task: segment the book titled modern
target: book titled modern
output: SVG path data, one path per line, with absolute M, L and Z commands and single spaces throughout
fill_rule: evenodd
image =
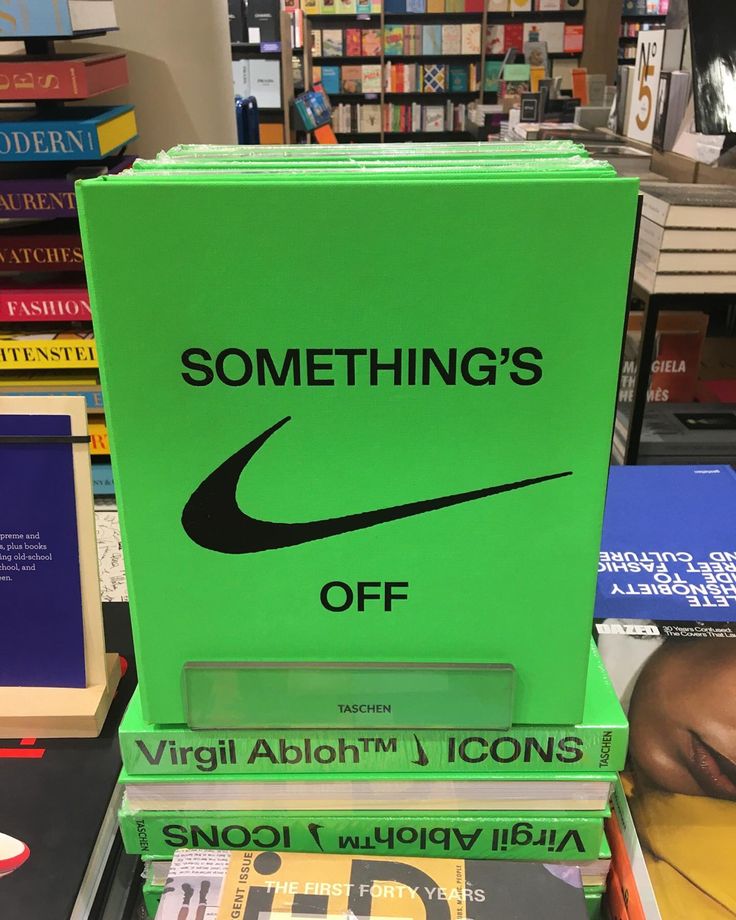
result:
M 9 108 L 0 114 L 0 163 L 53 160 L 97 160 L 116 152 L 138 135 L 133 106 L 120 106 L 95 108 L 73 107 L 61 109 L 48 116 L 33 109 L 22 109 Z

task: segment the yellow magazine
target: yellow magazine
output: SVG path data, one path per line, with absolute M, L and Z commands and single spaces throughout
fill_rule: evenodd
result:
M 355 856 L 244 851 L 178 850 L 174 855 L 155 920 L 289 920 L 298 915 L 337 920 L 505 920 L 539 920 L 541 905 L 545 920 L 586 920 L 587 916 L 579 867 L 508 861 L 380 857 L 364 853 Z

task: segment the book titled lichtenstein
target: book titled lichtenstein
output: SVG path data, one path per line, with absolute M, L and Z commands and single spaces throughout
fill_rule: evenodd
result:
M 122 105 L 104 108 L 68 107 L 47 115 L 34 109 L 10 108 L 0 114 L 0 163 L 45 160 L 96 160 L 116 152 L 138 135 L 133 106 Z
M 351 774 L 380 773 L 421 775 L 431 771 L 489 775 L 499 773 L 534 773 L 541 779 L 550 774 L 566 772 L 571 778 L 581 773 L 618 771 L 624 768 L 629 728 L 616 695 L 594 646 L 589 661 L 585 707 L 581 724 L 573 726 L 530 726 L 494 732 L 421 731 L 368 732 L 357 730 L 303 730 L 214 732 L 192 731 L 180 726 L 153 725 L 143 720 L 140 693 L 137 688 L 122 720 L 119 735 L 123 763 L 130 777 L 147 778 L 160 775 L 173 780 L 203 774 L 213 778 L 236 774 L 256 775 Z
M 379 813 L 299 812 L 138 811 L 130 809 L 125 800 L 119 816 L 122 839 L 127 853 L 148 854 L 156 858 L 165 858 L 179 848 L 236 849 L 254 848 L 286 852 L 420 856 L 484 859 L 518 859 L 541 862 L 596 858 L 603 838 L 603 822 L 609 811 L 557 813 L 528 813 L 492 812 L 433 814 L 414 812 Z
M 185 920 L 196 913 L 197 920 L 242 920 L 246 917 L 283 918 L 314 913 L 333 918 L 428 920 L 510 920 L 538 920 L 542 904 L 545 920 L 585 920 L 586 915 L 580 870 L 535 864 L 450 859 L 412 858 L 395 859 L 263 852 L 219 852 L 179 850 L 174 855 L 155 920 Z
M 143 716 L 147 721 L 223 729 L 254 727 L 506 728 L 513 725 L 579 725 L 583 715 L 592 607 L 638 184 L 582 156 L 558 159 L 547 176 L 543 156 L 467 164 L 459 157 L 422 167 L 421 145 L 409 145 L 413 161 L 395 168 L 325 170 L 326 156 L 289 169 L 288 149 L 280 164 L 256 169 L 132 172 L 79 182 L 77 189 L 93 318 L 97 338 L 135 626 Z M 313 234 L 341 240 L 340 273 L 325 287 L 315 279 L 312 253 L 291 253 L 289 272 L 282 271 L 284 205 L 310 213 Z M 576 213 L 579 271 L 561 276 L 554 251 L 540 241 L 556 236 L 558 212 Z M 480 232 L 489 243 L 494 285 L 475 275 L 459 290 L 455 283 Z M 233 277 L 245 233 L 266 285 L 244 291 Z M 531 251 L 526 230 L 499 223 L 497 215 L 530 209 L 542 220 Z M 137 396 L 142 374 L 159 395 L 156 413 Z M 167 422 L 167 452 L 151 453 L 162 413 Z M 416 226 L 432 224 L 443 213 L 443 234 L 416 234 Z M 530 254 L 546 284 L 526 279 Z M 225 681 L 229 693 L 205 694 Z

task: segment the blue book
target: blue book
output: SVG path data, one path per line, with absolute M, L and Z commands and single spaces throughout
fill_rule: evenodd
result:
M 403 13 L 407 12 L 407 0 L 384 0 L 384 13 Z
M 87 32 L 106 31 L 117 28 L 113 0 L 3 0 L 0 4 L 0 38 L 14 37 L 19 38 L 38 36 L 61 37 Z
M 92 478 L 94 494 L 98 496 L 114 495 L 114 485 L 112 475 L 111 463 L 92 463 Z
M 422 25 L 422 54 L 426 56 L 438 54 L 442 54 L 442 26 L 438 24 Z
M 623 466 L 611 468 L 606 500 L 595 608 L 595 620 L 611 619 L 722 622 L 736 619 L 736 540 L 733 533 L 736 516 L 736 473 L 728 466 Z
M 86 683 L 83 618 L 72 447 L 70 443 L 8 442 L 10 438 L 28 437 L 68 438 L 71 434 L 71 417 L 64 415 L 36 415 L 0 414 L 0 501 L 2 524 L 0 528 L 0 610 L 2 614 L 2 640 L 0 644 L 0 686 L 85 687 Z
M 425 13 L 426 9 L 426 5 L 425 0 L 406 0 L 406 13 Z
M 60 109 L 51 116 L 39 113 L 34 109 L 8 109 L 0 113 L 0 163 L 38 161 L 95 161 L 117 152 L 138 134 L 133 106 L 122 105 L 111 107 L 71 107 Z
M 102 394 L 101 390 L 76 390 L 72 385 L 67 389 L 57 387 L 47 390 L 41 387 L 35 387 L 24 389 L 21 384 L 17 387 L 0 388 L 0 395 L 27 396 L 82 396 L 85 398 L 86 406 L 88 412 L 103 412 L 103 407 Z
M 334 65 L 323 65 L 321 71 L 321 83 L 327 95 L 340 93 L 340 87 L 341 67 Z

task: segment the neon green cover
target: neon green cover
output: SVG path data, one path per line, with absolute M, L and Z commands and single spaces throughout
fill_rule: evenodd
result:
M 591 641 L 584 713 L 581 724 L 574 726 L 532 726 L 492 732 L 469 732 L 426 730 L 409 731 L 307 730 L 211 732 L 192 731 L 184 726 L 148 724 L 142 716 L 140 692 L 137 687 L 122 719 L 119 736 L 123 764 L 129 776 L 150 779 L 157 775 L 182 779 L 199 774 L 214 778 L 235 774 L 289 776 L 350 776 L 381 773 L 421 775 L 430 771 L 466 773 L 470 776 L 508 774 L 512 776 L 532 775 L 541 779 L 564 772 L 573 778 L 582 773 L 618 771 L 624 768 L 629 726 L 595 647 Z
M 465 142 L 455 143 L 397 143 L 323 146 L 317 145 L 178 145 L 167 151 L 159 153 L 154 161 L 137 160 L 133 165 L 134 169 L 146 168 L 146 163 L 178 160 L 247 159 L 310 159 L 315 160 L 383 158 L 393 157 L 422 159 L 426 157 L 461 158 L 483 157 L 487 158 L 516 156 L 530 158 L 550 156 L 590 156 L 585 147 L 570 140 L 542 141 L 510 143 Z
M 153 723 L 183 723 L 182 667 L 191 661 L 497 662 L 517 668 L 513 724 L 577 724 L 582 718 L 598 551 L 637 193 L 636 180 L 609 178 L 471 180 L 450 174 L 419 178 L 259 179 L 109 177 L 78 183 L 78 196 L 120 512 L 144 718 Z M 567 214 L 575 258 L 556 245 Z M 289 237 L 297 221 L 311 239 L 294 246 Z M 383 705 L 379 682 L 371 705 Z M 143 394 L 156 391 L 155 407 Z
M 229 849 L 250 849 L 303 852 L 348 853 L 369 852 L 375 855 L 470 857 L 477 859 L 518 859 L 549 862 L 595 859 L 599 851 L 607 811 L 566 813 L 510 813 L 489 812 L 431 815 L 412 812 L 393 814 L 363 812 L 358 814 L 274 812 L 269 813 L 198 811 L 161 812 L 128 810 L 124 802 L 118 816 L 125 851 L 163 858 L 180 848 Z

